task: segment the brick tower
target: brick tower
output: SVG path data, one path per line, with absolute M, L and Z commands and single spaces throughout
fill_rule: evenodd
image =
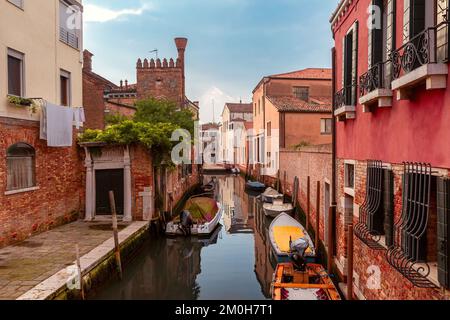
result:
M 151 59 L 150 62 L 147 58 L 143 60 L 138 59 L 137 64 L 137 99 L 143 99 L 151 97 L 161 99 L 167 99 L 175 102 L 181 107 L 183 107 L 185 103 L 185 71 L 184 67 L 185 63 L 185 51 L 188 40 L 185 38 L 176 38 L 175 42 L 178 52 L 178 57 L 175 62 L 173 58 L 167 59 Z

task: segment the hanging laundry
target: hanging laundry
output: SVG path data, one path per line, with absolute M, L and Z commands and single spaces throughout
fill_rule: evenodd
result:
M 46 111 L 46 123 L 47 145 L 50 147 L 68 147 L 72 146 L 73 142 L 73 117 L 74 117 L 72 108 L 59 106 L 52 104 L 47 102 Z
M 80 129 L 80 128 L 83 124 L 85 121 L 85 119 L 84 108 L 82 107 L 78 108 L 74 108 L 73 111 L 73 119 L 75 123 L 76 129 Z
M 40 120 L 40 139 L 45 140 L 47 140 L 47 108 L 46 110 L 47 103 L 45 102 L 39 107 L 41 107 Z

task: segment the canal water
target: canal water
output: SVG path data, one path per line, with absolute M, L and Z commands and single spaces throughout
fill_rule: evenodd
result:
M 261 206 L 254 196 L 245 192 L 245 181 L 242 177 L 228 176 L 205 176 L 206 183 L 212 179 L 216 181 L 215 197 L 224 207 L 221 225 L 209 238 L 173 238 L 149 239 L 135 259 L 126 265 L 122 281 L 112 280 L 94 293 L 91 299 L 137 299 L 200 300 L 205 299 L 222 300 L 259 300 L 270 299 L 270 286 L 275 264 L 270 258 L 270 244 L 268 240 L 268 227 L 270 223 L 261 210 Z

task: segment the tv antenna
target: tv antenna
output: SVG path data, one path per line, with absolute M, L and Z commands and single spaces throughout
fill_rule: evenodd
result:
M 158 59 L 158 49 L 154 49 L 154 50 L 149 51 L 149 53 L 155 53 L 156 59 Z

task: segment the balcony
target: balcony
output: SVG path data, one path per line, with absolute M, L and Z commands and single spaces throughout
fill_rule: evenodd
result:
M 59 36 L 60 41 L 75 49 L 79 50 L 80 48 L 80 40 L 78 36 L 73 32 L 66 29 L 62 27 L 60 27 L 60 31 Z
M 359 102 L 363 107 L 363 112 L 369 112 L 373 111 L 373 107 L 391 107 L 393 94 L 390 88 L 390 79 L 385 76 L 389 76 L 392 64 L 389 60 L 388 62 L 377 63 L 364 74 L 360 76 L 359 83 L 359 91 L 360 95 Z
M 413 88 L 422 84 L 426 84 L 426 90 L 445 89 L 447 85 L 448 65 L 442 62 L 447 61 L 448 55 L 447 49 L 448 43 L 446 36 L 448 22 L 444 22 L 435 27 L 429 28 L 414 37 L 397 50 L 393 51 L 390 56 L 390 60 L 392 63 L 392 90 L 397 90 L 397 100 L 409 99 L 410 94 Z
M 356 115 L 356 84 L 345 87 L 339 91 L 335 93 L 334 115 L 338 118 L 339 121 L 344 121 L 348 119 L 355 119 Z

